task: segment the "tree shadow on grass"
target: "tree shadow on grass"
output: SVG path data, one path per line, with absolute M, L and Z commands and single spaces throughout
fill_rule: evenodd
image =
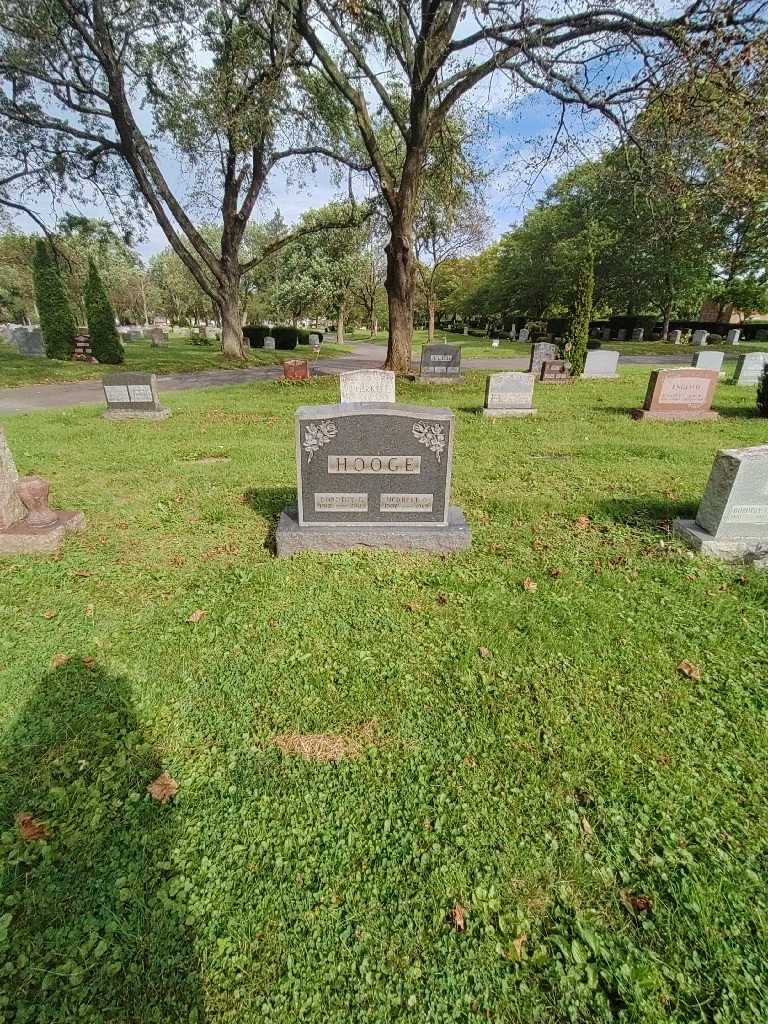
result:
M 251 488 L 246 491 L 244 496 L 246 505 L 263 517 L 268 521 L 267 533 L 263 547 L 274 554 L 276 550 L 276 529 L 281 512 L 287 507 L 295 507 L 297 503 L 297 494 L 295 489 L 283 488 Z
M 166 1024 L 205 1020 L 190 937 L 185 932 L 185 907 L 179 898 L 170 861 L 177 810 L 172 803 L 163 805 L 149 798 L 145 788 L 163 769 L 140 730 L 126 681 L 72 662 L 44 675 L 0 741 L 0 842 L 2 862 L 0 869 L 0 963 L 5 960 L 0 1005 L 13 1021 L 91 1024 Z M 18 815 L 29 814 L 46 830 L 47 839 L 24 838 Z M 4 958 L 2 943 L 3 922 L 7 925 L 9 947 Z
M 616 522 L 625 524 L 637 529 L 660 530 L 667 531 L 672 521 L 677 518 L 695 518 L 697 507 L 687 503 L 660 499 L 654 496 L 648 496 L 643 498 L 621 499 L 610 499 L 599 504 L 600 514 L 609 518 Z

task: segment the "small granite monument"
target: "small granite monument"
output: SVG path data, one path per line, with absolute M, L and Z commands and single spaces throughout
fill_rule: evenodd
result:
M 636 328 L 632 330 L 631 341 L 642 341 L 644 337 L 644 328 Z
M 760 352 L 746 352 L 739 356 L 737 362 L 733 380 L 733 384 L 749 386 L 755 385 L 759 382 L 762 375 L 763 367 L 768 361 L 768 353 Z
M 616 379 L 618 376 L 617 367 L 618 369 L 619 351 L 596 349 L 587 351 L 582 378 Z
M 448 344 L 430 344 L 422 346 L 420 370 L 420 382 L 456 383 L 462 381 L 461 372 L 461 347 Z
M 680 420 L 715 420 L 719 415 L 711 410 L 711 404 L 719 377 L 718 371 L 690 368 L 657 369 L 651 372 L 643 408 L 631 410 L 633 418 L 675 421 Z
M 340 373 L 340 401 L 345 404 L 350 402 L 365 403 L 379 402 L 386 403 L 392 403 L 396 402 L 395 385 L 395 375 L 393 371 L 371 369 L 365 370 L 344 372 Z
M 161 327 L 155 326 L 150 330 L 149 335 L 152 347 L 160 347 L 166 345 L 166 333 Z
M 735 328 L 729 330 L 726 337 L 726 343 L 732 345 L 738 345 L 740 341 L 740 337 L 741 331 Z
M 682 331 L 679 329 L 675 329 L 668 332 L 668 342 L 675 345 L 679 345 L 680 343 Z
M 454 422 L 452 410 L 385 403 L 346 403 L 335 405 L 303 406 L 296 410 L 296 450 L 298 485 L 298 507 L 284 510 L 276 532 L 277 557 L 289 556 L 301 551 L 335 552 L 356 547 L 451 552 L 468 547 L 472 537 L 461 510 L 450 505 L 450 493 Z
M 269 351 L 274 351 L 276 348 L 276 341 L 274 337 L 268 335 L 263 338 L 263 349 Z
M 525 327 L 520 330 L 518 337 L 518 341 L 522 343 L 528 342 L 530 335 L 529 328 Z
M 312 379 L 308 360 L 302 359 L 288 359 L 283 362 L 283 371 L 285 379 L 295 381 L 303 381 Z
M 534 374 L 537 378 L 540 373 L 544 362 L 548 360 L 556 360 L 558 353 L 557 346 L 549 342 L 538 342 L 531 345 L 529 365 L 528 372 Z
M 532 407 L 532 403 L 535 378 L 534 374 L 510 371 L 492 374 L 486 380 L 485 402 L 482 415 L 488 417 L 517 417 L 536 414 L 536 409 Z
M 572 379 L 570 375 L 571 365 L 567 360 L 560 359 L 544 360 L 539 378 L 542 383 L 569 383 Z
M 768 444 L 754 447 L 721 450 L 717 454 L 695 520 L 676 519 L 673 524 L 673 532 L 697 551 L 730 562 L 748 563 L 759 569 L 768 569 Z
M 156 388 L 156 379 L 155 374 L 123 372 L 108 375 L 103 378 L 103 387 L 107 408 L 102 414 L 104 419 L 118 420 L 134 418 L 160 420 L 170 416 L 170 410 L 162 406 L 158 399 Z
M 0 555 L 10 555 L 30 553 L 53 553 L 58 549 L 65 533 L 85 529 L 85 520 L 82 512 L 53 510 L 48 507 L 49 482 L 38 476 L 19 478 L 14 461 L 3 434 L 0 429 Z

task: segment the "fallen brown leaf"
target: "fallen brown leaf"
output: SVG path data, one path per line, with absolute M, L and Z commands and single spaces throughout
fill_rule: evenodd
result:
M 451 913 L 451 922 L 456 930 L 462 932 L 466 930 L 466 909 L 458 903 L 453 906 Z
M 587 818 L 583 816 L 580 821 L 581 831 L 587 836 L 593 836 L 593 829 L 590 823 Z
M 187 619 L 187 623 L 197 623 L 201 621 L 207 614 L 205 610 L 200 609 L 196 609 L 193 613 L 191 613 Z
M 514 940 L 512 944 L 517 960 L 522 960 L 524 947 L 527 941 L 527 934 L 523 933 Z
M 537 583 L 533 579 L 526 577 L 523 581 L 522 585 L 523 589 L 529 592 L 535 592 L 537 589 Z
M 486 658 L 490 657 L 491 652 L 486 646 L 482 646 L 478 648 L 478 653 L 481 658 Z
M 84 608 L 84 613 L 86 617 L 92 618 L 94 614 L 94 604 L 89 604 Z
M 47 620 L 51 620 L 56 617 L 58 613 L 56 610 L 49 609 L 43 612 L 43 617 Z
M 70 656 L 63 654 L 55 654 L 51 660 L 51 667 L 55 669 L 62 666 L 66 664 L 70 661 Z
M 562 577 L 563 573 L 562 574 L 562 569 L 556 567 L 549 570 L 550 577 L 554 578 L 558 578 Z
M 437 595 L 437 601 L 438 605 L 446 605 L 448 602 L 448 597 L 444 594 L 441 593 Z
M 591 526 L 591 520 L 589 516 L 582 514 L 576 518 L 574 525 L 576 529 L 581 531 L 588 530 Z
M 646 913 L 651 909 L 653 904 L 651 898 L 644 895 L 637 895 L 624 890 L 621 894 L 621 898 L 623 903 L 628 910 L 633 913 Z
M 687 677 L 695 681 L 700 681 L 702 677 L 701 669 L 698 666 L 686 659 L 683 659 L 677 667 L 678 672 Z
M 93 669 L 95 665 L 95 658 L 91 656 L 86 656 L 81 659 L 84 667 L 89 670 Z
M 147 791 L 152 798 L 160 803 L 165 804 L 178 792 L 179 786 L 177 782 L 171 777 L 166 770 L 162 774 L 147 786 Z
M 20 836 L 24 841 L 29 842 L 38 841 L 50 838 L 51 833 L 48 827 L 42 822 L 37 819 L 29 812 L 21 812 L 16 815 L 15 820 Z

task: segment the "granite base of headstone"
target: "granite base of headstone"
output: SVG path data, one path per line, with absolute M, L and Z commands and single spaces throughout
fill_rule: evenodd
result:
M 395 373 L 391 371 L 371 369 L 371 370 L 350 371 L 340 373 L 340 399 L 342 403 L 375 403 L 379 402 L 392 403 L 396 402 L 396 392 Z
M 582 378 L 589 379 L 617 379 L 618 373 L 619 351 L 600 349 L 587 350 Z
M 693 354 L 692 366 L 699 369 L 707 369 L 714 370 L 720 373 L 722 366 L 725 353 L 714 350 L 707 349 Z
M 486 381 L 485 403 L 481 412 L 484 417 L 494 418 L 531 416 L 536 414 L 536 410 L 532 405 L 535 377 L 530 373 L 510 371 L 491 374 Z
M 13 458 L 2 431 L 0 431 L 0 555 L 35 554 L 55 553 L 67 533 L 85 529 L 85 519 L 81 511 L 51 509 L 48 504 L 49 482 L 38 476 L 19 477 Z
M 745 352 L 738 357 L 733 380 L 734 384 L 742 386 L 753 386 L 759 383 L 762 376 L 763 368 L 768 362 L 768 352 Z
M 465 549 L 471 542 L 471 533 L 461 510 L 450 505 L 454 416 L 452 410 L 387 403 L 345 403 L 334 405 L 304 406 L 295 411 L 298 506 L 283 511 L 276 532 L 277 556 L 288 557 L 302 551 L 335 552 L 358 548 L 449 553 Z
M 673 533 L 696 551 L 729 562 L 750 564 L 757 569 L 768 569 L 768 444 L 754 447 L 722 450 L 717 453 L 695 520 L 676 519 L 673 523 Z
M 430 344 L 422 346 L 419 381 L 423 383 L 435 383 L 450 384 L 464 382 L 461 373 L 461 347 L 447 344 Z
M 692 368 L 657 369 L 651 372 L 643 408 L 631 410 L 633 418 L 667 421 L 702 421 L 718 419 L 718 414 L 710 409 L 719 376 L 718 371 Z
M 551 384 L 563 384 L 572 382 L 573 379 L 570 374 L 571 368 L 571 364 L 567 360 L 557 359 L 545 360 L 541 368 L 539 379 L 540 383 Z
M 152 420 L 161 420 L 170 416 L 170 410 L 160 404 L 157 393 L 155 374 L 122 372 L 108 375 L 103 378 L 103 387 L 107 408 L 102 414 L 103 419 L 116 420 L 139 419 Z

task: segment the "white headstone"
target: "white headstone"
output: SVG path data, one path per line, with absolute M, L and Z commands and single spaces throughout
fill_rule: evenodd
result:
M 735 328 L 729 330 L 726 339 L 727 344 L 735 345 L 739 345 L 741 330 Z
M 522 343 L 527 342 L 529 338 L 529 332 L 528 328 L 522 328 L 520 331 L 518 340 Z
M 694 353 L 692 365 L 699 369 L 710 369 L 720 371 L 722 368 L 724 353 L 712 350 L 705 351 Z
M 16 493 L 16 485 L 19 478 L 13 457 L 5 439 L 2 429 L 0 429 L 0 531 L 25 517 L 26 511 Z
M 682 333 L 680 329 L 675 329 L 668 332 L 668 342 L 675 345 L 680 345 L 681 333 Z
M 395 374 L 391 371 L 373 369 L 344 372 L 340 373 L 340 395 L 342 404 L 353 403 L 392 403 L 396 402 L 395 385 Z
M 466 337 L 468 334 L 468 327 L 465 326 L 463 329 L 463 333 Z
M 268 350 L 275 351 L 276 345 L 275 338 L 268 335 L 264 337 L 263 346 L 264 350 Z
M 518 416 L 530 415 L 536 412 L 532 405 L 535 377 L 533 373 L 513 372 L 503 372 L 489 375 L 486 382 L 486 391 L 483 415 L 491 417 Z
M 500 347 L 499 346 L 499 339 L 495 338 L 491 338 L 491 347 L 496 348 Z
M 734 376 L 734 383 L 738 385 L 756 385 L 760 380 L 764 366 L 768 361 L 768 353 L 762 352 L 748 352 L 741 355 L 738 359 Z
M 615 378 L 617 374 L 619 351 L 597 349 L 587 351 L 582 378 Z
M 693 346 L 703 346 L 707 345 L 707 340 L 709 336 L 709 332 L 702 329 L 694 331 L 692 341 Z

